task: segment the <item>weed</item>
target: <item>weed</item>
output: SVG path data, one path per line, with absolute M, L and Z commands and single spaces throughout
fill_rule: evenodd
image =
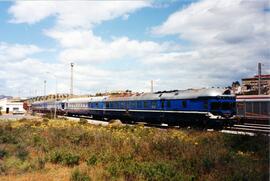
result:
M 89 181 L 91 180 L 89 176 L 84 172 L 81 172 L 77 167 L 72 173 L 70 179 L 70 181 Z
M 53 163 L 60 163 L 64 165 L 71 166 L 78 165 L 79 163 L 79 159 L 81 158 L 77 155 L 70 153 L 62 151 L 60 152 L 61 151 L 56 151 L 54 152 L 50 155 L 50 156 L 49 160 Z
M 45 168 L 46 161 L 44 161 L 46 160 L 40 157 L 38 157 L 38 158 L 34 160 L 34 163 L 37 170 L 41 170 L 41 169 Z
M 86 161 L 88 166 L 96 165 L 98 160 L 96 156 L 97 155 L 93 155 Z
M 16 154 L 16 158 L 17 157 L 21 160 L 23 161 L 26 160 L 27 156 L 28 158 L 29 153 L 26 149 L 25 147 L 19 145 L 17 148 Z
M 0 149 L 0 159 L 3 159 L 6 155 L 7 157 L 8 152 L 6 150 L 2 149 Z

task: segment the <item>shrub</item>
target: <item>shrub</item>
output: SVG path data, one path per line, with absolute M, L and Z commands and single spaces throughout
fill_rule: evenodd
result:
M 16 157 L 20 158 L 19 159 L 24 161 L 25 159 L 26 161 L 27 156 L 28 158 L 29 153 L 24 147 L 20 146 L 18 146 L 16 153 Z
M 53 163 L 60 163 L 64 165 L 71 166 L 78 165 L 79 163 L 79 159 L 81 158 L 77 155 L 71 153 L 67 153 L 63 151 L 62 152 L 56 151 L 54 152 L 50 155 L 50 156 L 49 160 Z
M 7 132 L 6 132 L 1 135 L 0 136 L 0 144 L 3 143 L 16 144 L 17 142 L 17 138 L 9 133 Z
M 26 161 L 23 161 L 18 167 L 18 169 L 22 172 L 28 171 L 32 169 L 33 167 L 33 166 L 30 162 Z
M 57 151 L 53 152 L 52 152 L 49 157 L 49 161 L 56 164 L 59 163 L 61 163 L 63 159 L 63 157 L 61 153 Z
M 76 168 L 72 173 L 70 179 L 72 181 L 89 181 L 91 180 L 89 176 L 84 172 L 78 171 L 80 170 Z
M 38 157 L 35 161 L 35 163 L 36 169 L 41 170 L 41 169 L 45 168 L 45 163 L 46 163 L 45 159 Z
M 91 156 L 87 161 L 86 161 L 88 166 L 96 165 L 97 163 L 97 159 L 96 155 Z
M 4 158 L 8 153 L 6 150 L 2 149 L 0 149 L 0 159 Z
M 79 164 L 79 160 L 81 158 L 77 155 L 74 155 L 74 154 L 69 153 L 65 155 L 63 161 L 61 162 L 65 165 L 70 166 L 78 165 Z
M 87 119 L 83 118 L 80 118 L 79 123 L 80 124 L 84 124 L 88 123 Z
M 0 164 L 0 175 L 5 173 L 7 169 L 5 165 L 1 163 Z

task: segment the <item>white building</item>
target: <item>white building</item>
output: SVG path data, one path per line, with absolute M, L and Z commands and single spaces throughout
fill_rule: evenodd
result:
M 23 102 L 16 101 L 11 99 L 3 98 L 5 99 L 0 99 L 0 112 L 3 114 L 10 114 L 14 113 L 12 114 L 21 113 L 25 113 L 26 111 L 23 107 Z

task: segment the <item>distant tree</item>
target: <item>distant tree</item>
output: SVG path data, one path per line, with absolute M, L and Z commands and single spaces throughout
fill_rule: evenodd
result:
M 239 81 L 236 81 L 232 83 L 232 87 L 236 87 L 241 85 L 240 84 Z

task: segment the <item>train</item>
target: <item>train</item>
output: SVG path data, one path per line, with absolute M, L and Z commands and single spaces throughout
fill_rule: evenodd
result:
M 266 124 L 270 125 L 270 95 L 240 95 L 236 97 L 237 107 L 237 116 L 239 119 L 241 123 L 247 123 Z
M 119 96 L 112 95 L 81 98 L 73 98 L 60 101 L 56 101 L 32 102 L 31 107 L 33 112 L 48 112 L 57 111 L 57 114 L 63 114 L 71 116 L 77 115 L 90 116 L 96 119 L 104 119 L 108 120 L 115 119 L 119 119 L 124 122 L 144 122 L 152 124 L 163 124 L 182 126 L 218 127 L 234 124 L 236 111 L 236 98 L 227 90 L 219 88 L 205 88 L 203 89 L 175 90 L 173 91 L 162 91 L 150 93 L 139 93 L 131 95 Z

